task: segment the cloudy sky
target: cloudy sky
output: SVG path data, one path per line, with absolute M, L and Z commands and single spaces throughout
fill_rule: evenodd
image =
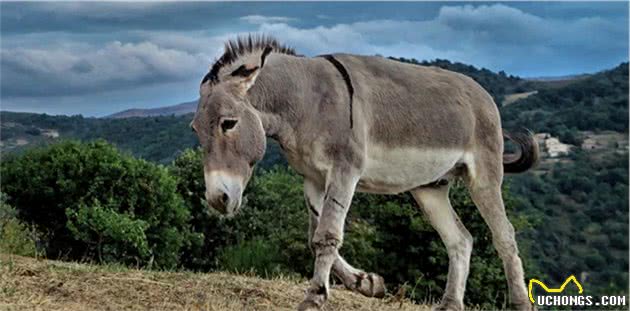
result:
M 102 116 L 132 107 L 143 108 L 171 105 L 196 99 L 199 82 L 214 58 L 221 54 L 222 42 L 237 35 L 253 32 L 270 34 L 296 48 L 298 53 L 312 56 L 323 53 L 338 52 L 404 57 L 422 60 L 449 59 L 525 77 L 556 76 L 601 71 L 628 60 L 628 2 L 583 2 L 429 3 L 330 3 L 199 3 L 107 3 L 67 2 L 13 3 L 1 2 L 0 7 L 0 97 L 2 110 Z

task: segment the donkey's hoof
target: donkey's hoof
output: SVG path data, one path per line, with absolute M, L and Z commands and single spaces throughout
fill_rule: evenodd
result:
M 328 297 L 328 290 L 326 286 L 319 286 L 311 284 L 311 286 L 307 289 L 305 298 L 302 302 L 298 307 L 298 311 L 316 310 L 320 310 L 326 301 Z
M 361 294 L 368 297 L 383 298 L 385 295 L 386 290 L 384 280 L 381 276 L 373 273 L 368 273 L 360 276 L 357 280 L 357 284 L 355 290 Z
M 454 299 L 445 297 L 446 298 L 443 298 L 439 305 L 433 308 L 434 311 L 463 311 L 464 309 L 464 305 L 462 301 L 458 301 Z

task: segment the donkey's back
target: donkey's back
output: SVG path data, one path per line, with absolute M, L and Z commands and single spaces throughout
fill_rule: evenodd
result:
M 467 76 L 440 68 L 407 64 L 379 57 L 337 54 L 333 56 L 342 63 L 348 72 L 354 89 L 355 123 L 366 132 L 366 169 L 358 188 L 362 191 L 381 193 L 396 193 L 406 191 L 418 186 L 436 181 L 443 177 L 454 173 L 459 164 L 470 165 L 479 144 L 489 143 L 492 148 L 502 149 L 502 137 L 498 111 L 490 95 L 477 83 Z M 499 156 L 503 150 L 496 150 Z

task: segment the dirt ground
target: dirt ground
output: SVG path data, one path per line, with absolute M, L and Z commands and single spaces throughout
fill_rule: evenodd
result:
M 4 254 L 0 254 L 0 310 L 110 310 L 115 311 L 126 310 L 294 310 L 299 303 L 307 286 L 306 280 L 288 279 L 266 280 L 247 276 L 222 273 L 160 272 L 136 270 L 117 266 L 103 266 L 44 260 Z M 333 288 L 325 310 L 430 311 L 430 306 L 413 304 L 407 300 L 402 300 L 390 295 L 384 299 L 370 299 L 343 289 Z

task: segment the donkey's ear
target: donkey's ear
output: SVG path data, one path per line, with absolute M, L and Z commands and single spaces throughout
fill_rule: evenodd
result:
M 250 67 L 246 65 L 242 65 L 235 70 L 231 73 L 232 78 L 233 77 L 237 77 L 248 78 L 252 76 L 253 75 L 255 75 L 259 68 L 259 66 L 256 66 Z
M 237 78 L 239 90 L 243 93 L 247 92 L 254 84 L 257 77 L 260 71 L 260 66 L 253 66 L 253 67 L 246 65 L 242 65 L 239 67 L 230 74 L 233 77 Z
M 245 64 L 240 66 L 230 74 L 233 77 L 237 77 L 239 80 L 239 85 L 243 93 L 247 92 L 253 85 L 261 69 L 264 65 L 266 58 L 270 54 L 272 50 L 272 46 L 267 46 L 262 52 L 259 65 L 249 65 Z

